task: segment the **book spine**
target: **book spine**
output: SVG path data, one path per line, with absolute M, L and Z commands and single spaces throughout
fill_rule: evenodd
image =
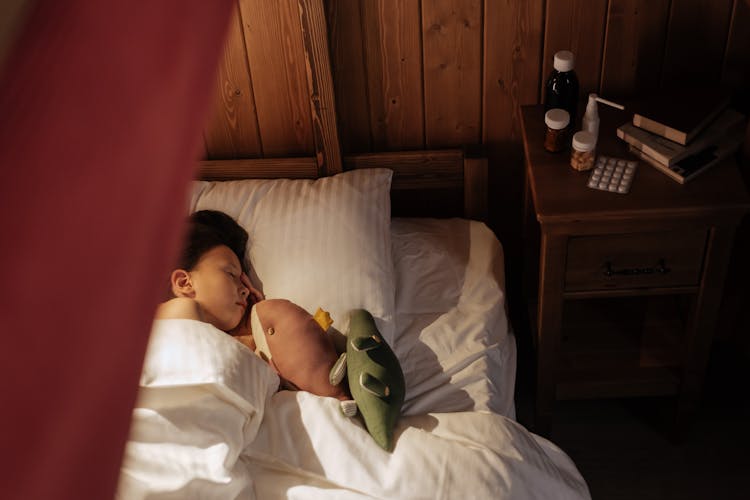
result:
M 637 113 L 633 117 L 633 124 L 638 127 L 683 145 L 687 145 L 687 135 L 685 133 L 649 119 Z
M 686 180 L 685 178 L 673 171 L 668 167 L 631 144 L 628 149 L 633 154 L 677 182 L 681 184 L 685 184 Z
M 723 161 L 737 150 L 742 142 L 742 138 L 738 136 L 728 136 L 717 145 L 708 147 L 701 151 L 690 156 L 671 166 L 667 166 L 630 144 L 629 151 L 640 158 L 675 180 L 683 184 L 715 165 Z
M 744 135 L 745 127 L 745 117 L 733 109 L 727 109 L 692 141 L 688 146 L 683 146 L 662 137 L 639 128 L 632 124 L 628 123 L 621 125 L 617 130 L 618 137 L 642 151 L 663 164 L 671 166 L 711 146 L 717 146 L 732 137 Z
M 642 151 L 662 163 L 668 166 L 677 161 L 680 157 L 679 153 L 666 151 L 664 147 L 659 144 L 659 139 L 665 142 L 664 138 L 652 136 L 654 138 L 653 142 L 646 142 L 650 140 L 643 136 L 649 132 L 642 132 L 638 138 L 623 127 L 619 127 L 616 132 L 618 137 L 632 146 Z

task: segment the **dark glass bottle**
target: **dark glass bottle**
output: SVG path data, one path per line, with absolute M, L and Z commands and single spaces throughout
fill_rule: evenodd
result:
M 560 108 L 566 110 L 570 115 L 570 126 L 575 129 L 578 105 L 579 87 L 579 83 L 574 70 L 574 64 L 575 62 L 573 53 L 569 51 L 558 51 L 554 57 L 554 68 L 545 84 L 545 111 L 554 108 Z

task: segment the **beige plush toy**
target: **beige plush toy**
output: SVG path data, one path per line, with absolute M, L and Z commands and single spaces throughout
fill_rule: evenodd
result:
M 358 407 L 368 431 L 383 449 L 391 451 L 394 445 L 394 428 L 404 400 L 405 383 L 398 359 L 378 331 L 373 318 L 365 309 L 351 311 L 344 345 L 340 346 L 341 356 L 337 354 L 332 334 L 327 333 L 333 322 L 329 314 L 319 307 L 314 316 L 288 300 L 271 299 L 259 302 L 254 306 L 249 319 L 252 343 L 246 336 L 243 342 L 250 346 L 276 370 L 281 378 L 294 388 L 339 399 L 343 413 L 350 417 L 356 415 Z
M 334 397 L 342 402 L 342 411 L 349 416 L 356 414 L 356 405 L 352 399 L 343 376 L 335 380 L 331 380 L 331 372 L 339 358 L 331 335 L 327 332 L 333 322 L 328 313 L 319 308 L 314 317 L 301 307 L 287 300 L 279 299 L 270 299 L 258 302 L 253 306 L 242 332 L 231 332 L 241 341 L 269 363 L 278 372 L 284 387 L 307 391 L 320 396 Z

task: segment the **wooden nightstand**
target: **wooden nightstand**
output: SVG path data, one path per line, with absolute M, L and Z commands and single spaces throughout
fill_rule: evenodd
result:
M 531 241 L 528 256 L 539 252 L 538 267 L 534 258 L 526 266 L 526 284 L 535 284 L 538 273 L 538 289 L 531 294 L 537 303 L 532 315 L 537 357 L 536 432 L 548 434 L 556 399 L 669 395 L 677 396 L 677 429 L 682 429 L 698 403 L 716 321 L 736 225 L 750 208 L 750 201 L 734 161 L 724 162 L 682 186 L 642 161 L 639 165 L 629 194 L 618 194 L 587 188 L 588 172 L 575 172 L 569 165 L 569 151 L 555 154 L 544 151 L 544 111 L 541 105 L 522 107 L 523 137 L 526 162 L 526 213 L 525 242 Z M 632 114 L 600 106 L 601 124 L 597 154 L 634 159 L 614 133 L 616 127 L 632 119 Z

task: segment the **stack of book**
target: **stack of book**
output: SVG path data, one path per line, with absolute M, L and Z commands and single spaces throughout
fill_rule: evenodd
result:
M 745 132 L 745 116 L 730 108 L 728 95 L 717 92 L 700 92 L 690 89 L 642 102 L 636 107 L 632 123 L 624 124 L 617 129 L 618 137 L 627 142 L 632 153 L 678 182 L 685 183 L 723 160 L 737 150 L 742 142 Z

